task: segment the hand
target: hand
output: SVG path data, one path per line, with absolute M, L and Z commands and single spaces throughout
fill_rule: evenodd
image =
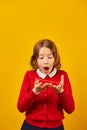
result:
M 34 84 L 33 92 L 37 95 L 42 91 L 48 87 L 49 83 L 44 83 L 44 84 L 38 80 L 36 80 Z
M 57 93 L 59 94 L 60 93 L 64 92 L 64 75 L 61 75 L 61 79 L 58 85 L 54 85 L 50 84 L 50 87 L 54 89 L 56 92 Z

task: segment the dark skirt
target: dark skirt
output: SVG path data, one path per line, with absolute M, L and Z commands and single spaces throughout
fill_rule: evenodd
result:
M 25 120 L 21 128 L 21 130 L 64 130 L 64 129 L 63 125 L 59 127 L 55 128 L 41 128 L 34 126 L 33 127 L 30 123 L 29 125 Z

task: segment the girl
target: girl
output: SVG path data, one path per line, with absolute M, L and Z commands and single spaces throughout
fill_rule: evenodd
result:
M 22 125 L 21 130 L 64 130 L 63 122 L 64 116 L 64 110 L 69 114 L 73 112 L 75 108 L 74 101 L 72 93 L 71 85 L 67 74 L 64 70 L 60 70 L 61 66 L 60 61 L 60 57 L 58 53 L 57 48 L 53 42 L 51 40 L 47 39 L 43 39 L 43 40 L 38 41 L 34 47 L 33 52 L 33 56 L 32 54 L 30 63 L 33 69 L 32 70 L 28 70 L 25 75 L 24 78 L 21 89 L 20 94 L 18 100 L 17 107 L 20 112 L 25 112 L 25 115 L 26 117 Z

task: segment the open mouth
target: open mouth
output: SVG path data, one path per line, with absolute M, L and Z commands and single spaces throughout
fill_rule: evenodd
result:
M 46 71 L 49 70 L 49 67 L 44 67 L 45 72 Z

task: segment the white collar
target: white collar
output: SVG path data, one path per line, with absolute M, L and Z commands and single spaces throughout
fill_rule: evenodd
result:
M 40 77 L 44 79 L 47 75 L 41 72 L 39 68 L 36 70 L 36 71 L 39 76 Z M 56 74 L 57 70 L 55 67 L 52 72 L 48 75 L 50 78 L 52 77 Z

